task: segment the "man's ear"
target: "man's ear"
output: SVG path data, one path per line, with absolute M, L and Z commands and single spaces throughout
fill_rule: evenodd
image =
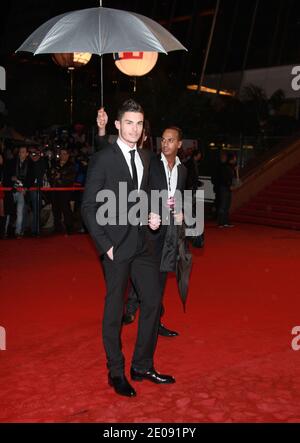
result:
M 181 142 L 180 140 L 178 149 L 181 149 L 182 147 L 182 140 Z
M 120 130 L 120 121 L 116 120 L 115 120 L 115 126 L 117 130 Z

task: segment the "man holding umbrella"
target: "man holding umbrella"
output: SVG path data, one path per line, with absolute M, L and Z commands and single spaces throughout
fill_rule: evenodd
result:
M 151 178 L 149 189 L 164 190 L 168 190 L 168 194 L 174 195 L 175 190 L 178 189 L 183 192 L 185 186 L 186 176 L 186 168 L 180 162 L 177 156 L 178 151 L 181 147 L 182 143 L 182 132 L 180 128 L 175 127 L 164 130 L 162 141 L 162 148 L 166 151 L 159 158 L 158 165 L 156 160 L 153 161 L 154 168 L 159 170 L 158 174 L 150 174 Z M 139 297 L 133 285 L 130 285 L 125 311 L 123 318 L 123 324 L 131 324 L 135 319 L 139 304 Z M 106 129 L 108 122 L 108 116 L 104 108 L 100 108 L 97 115 L 98 136 L 96 138 L 96 149 L 102 149 L 109 143 L 107 138 Z M 176 184 L 172 192 L 168 188 L 168 175 L 166 175 L 164 180 L 162 176 L 163 172 L 163 164 L 160 160 L 168 160 L 170 165 L 165 172 L 174 168 L 176 161 L 176 170 L 178 165 L 181 165 L 178 169 L 179 181 L 177 176 Z M 155 252 L 159 268 L 161 257 L 162 249 L 166 232 L 166 227 L 160 227 L 160 235 L 152 236 L 151 231 L 146 233 L 150 236 L 150 244 L 153 240 L 157 241 L 157 247 L 151 246 L 151 250 Z M 165 337 L 175 337 L 179 335 L 178 332 L 166 328 L 160 320 L 158 334 Z M 169 153 L 167 146 L 170 138 L 164 139 L 165 134 L 167 138 L 170 131 L 173 135 L 173 145 Z M 160 276 L 162 294 L 164 291 L 166 276 L 166 272 L 162 272 Z M 144 130 L 139 141 L 141 146 L 149 134 Z M 161 318 L 164 314 L 164 307 L 162 303 Z M 179 188 L 176 187 L 178 182 Z M 155 158 L 154 152 L 152 155 Z M 174 170 L 172 175 L 175 175 Z M 181 216 L 176 215 L 177 218 Z
M 139 293 L 141 301 L 138 334 L 131 366 L 131 379 L 138 381 L 147 380 L 157 383 L 175 383 L 173 376 L 160 374 L 154 369 L 153 358 L 156 346 L 161 304 L 161 294 L 158 268 L 153 256 L 149 254 L 145 239 L 145 233 L 147 226 L 127 224 L 121 224 L 120 219 L 122 214 L 116 213 L 112 224 L 101 225 L 96 218 L 98 210 L 101 206 L 96 199 L 99 191 L 105 190 L 113 192 L 118 202 L 120 198 L 120 181 L 128 186 L 127 199 L 130 191 L 135 190 L 147 190 L 148 176 L 150 159 L 148 151 L 137 151 L 136 144 L 143 131 L 144 112 L 140 105 L 132 100 L 128 100 L 120 107 L 115 125 L 118 131 L 118 141 L 108 148 L 96 153 L 90 161 L 82 204 L 82 216 L 100 254 L 103 268 L 107 291 L 105 301 L 103 321 L 103 338 L 107 359 L 107 366 L 109 370 L 108 381 L 118 394 L 131 397 L 137 394 L 126 378 L 124 371 L 124 358 L 121 348 L 120 336 L 124 301 L 124 292 L 130 277 Z M 160 222 L 159 215 L 149 214 L 149 227 L 154 230 L 158 229 Z M 127 217 L 130 211 L 130 206 L 128 205 Z

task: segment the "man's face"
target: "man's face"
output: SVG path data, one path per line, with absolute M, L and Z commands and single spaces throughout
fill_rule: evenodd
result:
M 19 149 L 19 157 L 21 161 L 23 161 L 27 158 L 28 154 L 27 148 L 23 148 L 25 147 Z
M 119 138 L 125 143 L 131 147 L 135 145 L 141 136 L 143 130 L 144 114 L 137 112 L 125 112 L 122 117 L 120 121 L 116 120 L 115 125 L 119 132 Z
M 66 151 L 65 150 L 61 150 L 59 156 L 60 161 L 65 162 L 67 162 L 69 158 L 69 153 Z
M 161 142 L 161 148 L 162 152 L 165 156 L 166 157 L 174 157 L 176 156 L 178 151 L 181 147 L 183 142 L 178 139 L 178 132 L 174 129 L 167 129 L 163 132 Z

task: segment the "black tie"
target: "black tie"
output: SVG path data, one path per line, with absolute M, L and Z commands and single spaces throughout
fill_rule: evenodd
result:
M 134 149 L 133 149 L 129 151 L 131 156 L 131 163 L 132 173 L 132 177 L 134 188 L 134 189 L 138 189 L 138 180 L 137 171 L 135 163 L 135 154 L 136 150 Z

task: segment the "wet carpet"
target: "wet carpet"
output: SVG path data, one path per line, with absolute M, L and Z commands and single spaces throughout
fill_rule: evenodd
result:
M 176 384 L 163 386 L 144 381 L 140 383 L 133 382 L 138 397 L 130 399 L 117 396 L 107 383 L 105 358 L 101 337 L 102 310 L 105 291 L 102 273 L 96 253 L 88 235 L 56 236 L 38 239 L 6 240 L 0 242 L 0 325 L 6 330 L 6 350 L 0 350 L 0 422 L 248 422 L 300 422 L 300 351 L 292 349 L 292 339 L 297 346 L 297 337 L 292 335 L 292 329 L 300 323 L 300 232 L 252 225 L 242 225 L 229 229 L 221 229 L 209 224 L 206 228 L 205 249 L 194 249 L 194 262 L 186 313 L 184 313 L 178 296 L 175 277 L 169 276 L 166 289 L 164 325 L 181 333 L 177 338 L 159 338 L 155 359 L 156 370 L 175 376 Z M 128 376 L 137 327 L 136 323 L 123 327 L 122 338 Z

